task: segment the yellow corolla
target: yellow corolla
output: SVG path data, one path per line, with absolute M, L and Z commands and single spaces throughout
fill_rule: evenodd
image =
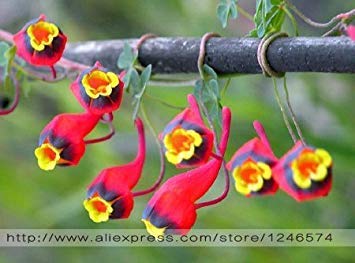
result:
M 163 236 L 166 229 L 166 227 L 160 228 L 159 228 L 155 226 L 148 220 L 142 219 L 142 221 L 145 225 L 148 233 L 153 236 L 157 239 L 162 236 Z
M 256 192 L 263 188 L 264 180 L 269 180 L 271 177 L 271 168 L 266 164 L 262 162 L 255 162 L 251 159 L 247 159 L 241 166 L 238 166 L 234 169 L 232 174 L 235 180 L 235 187 L 238 192 L 244 195 L 248 195 L 252 192 Z
M 293 179 L 297 186 L 303 189 L 307 189 L 307 188 L 311 187 L 312 181 L 321 181 L 325 179 L 328 173 L 328 169 L 331 165 L 332 161 L 331 157 L 327 151 L 322 149 L 316 149 L 315 151 L 310 149 L 304 149 L 300 154 L 297 159 L 296 159 L 291 163 L 291 167 L 293 174 Z
M 47 171 L 49 170 L 53 170 L 58 162 L 60 161 L 60 155 L 61 149 L 58 149 L 49 143 L 43 143 L 40 147 L 36 148 L 34 153 L 37 158 L 38 162 L 38 166 L 42 169 Z
M 187 160 L 194 156 L 195 151 L 195 147 L 201 146 L 203 140 L 200 134 L 193 130 L 186 130 L 182 128 L 176 128 L 170 133 L 165 136 L 163 141 L 166 149 L 165 155 L 168 161 L 174 164 L 178 164 L 184 160 Z
M 28 35 L 30 39 L 30 43 L 33 49 L 37 50 L 35 51 L 40 51 L 44 50 L 46 46 L 50 46 L 52 43 L 54 38 L 58 36 L 59 35 L 59 31 L 58 27 L 54 24 L 44 21 L 38 21 L 37 23 L 30 25 L 27 29 L 27 35 Z
M 95 70 L 85 75 L 82 79 L 82 84 L 85 90 L 86 94 L 90 97 L 94 99 L 96 99 L 100 96 L 110 96 L 113 88 L 117 87 L 119 83 L 119 79 L 115 73 L 111 72 L 106 72 L 99 70 Z
M 99 196 L 97 195 L 93 197 L 85 200 L 84 200 L 83 204 L 85 208 L 88 212 L 91 220 L 96 223 L 104 222 L 108 221 L 110 216 L 113 211 L 113 209 L 110 202 L 108 202 Z

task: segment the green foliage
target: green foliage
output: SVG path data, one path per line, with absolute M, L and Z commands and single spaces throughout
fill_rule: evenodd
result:
M 137 51 L 130 47 L 130 45 L 126 42 L 124 46 L 123 50 L 118 59 L 117 64 L 118 67 L 126 71 L 126 75 L 123 79 L 127 92 L 131 93 L 133 100 L 133 107 L 134 105 L 133 114 L 133 118 L 134 120 L 137 116 L 142 98 L 145 92 L 146 87 L 150 78 L 152 66 L 148 65 L 142 72 L 140 75 L 137 71 L 136 67 L 138 55 Z
M 224 0 L 220 0 L 220 2 L 217 8 L 217 14 L 218 18 L 222 24 L 223 29 L 224 28 L 227 26 L 228 20 L 229 18 L 236 19 L 238 15 L 237 4 L 237 0 L 229 0 L 231 1 Z
M 3 42 L 0 42 L 0 66 L 5 66 L 7 63 L 7 59 L 5 55 L 5 54 L 8 50 L 10 47 L 7 43 Z
M 264 37 L 267 33 L 274 32 L 279 32 L 283 24 L 285 18 L 285 14 L 284 7 L 285 4 L 283 0 L 256 0 L 256 12 L 254 16 L 255 29 L 250 32 L 250 36 L 260 38 Z
M 152 66 L 148 65 L 143 71 L 140 76 L 138 74 L 136 70 L 135 70 L 131 72 L 136 72 L 135 73 L 131 75 L 133 81 L 132 82 L 132 91 L 131 91 L 133 98 L 133 104 L 134 108 L 133 113 L 133 119 L 136 119 L 142 99 L 146 89 L 146 87 L 150 78 Z
M 9 89 L 11 86 L 12 81 L 10 76 L 12 63 L 15 57 L 16 53 L 16 46 L 10 46 L 6 43 L 4 42 L 0 42 L 0 66 L 4 68 L 3 76 L 5 89 Z
M 221 97 L 220 95 L 221 91 L 218 80 L 218 76 L 212 68 L 205 64 L 203 67 L 203 70 L 205 74 L 205 78 L 197 81 L 195 84 L 194 93 L 195 96 L 200 103 L 205 105 L 209 115 L 214 123 L 221 127 Z
M 117 66 L 121 69 L 125 70 L 126 72 L 125 76 L 124 76 L 123 80 L 127 89 L 127 91 L 129 91 L 128 87 L 130 86 L 130 82 L 132 81 L 132 73 L 134 76 L 138 75 L 138 74 L 135 69 L 135 65 L 137 61 L 138 53 L 138 52 L 133 49 L 127 42 L 125 42 L 122 53 L 120 55 L 117 62 Z M 134 74 L 134 70 L 135 72 L 137 74 Z

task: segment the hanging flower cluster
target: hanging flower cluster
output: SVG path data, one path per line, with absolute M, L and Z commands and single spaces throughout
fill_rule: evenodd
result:
M 280 189 L 299 202 L 325 196 L 330 192 L 332 181 L 332 158 L 326 150 L 306 145 L 303 140 L 297 142 L 286 154 L 279 158 L 275 156 L 263 127 L 257 120 L 253 124 L 258 136 L 247 142 L 238 149 L 226 165 L 224 157 L 228 143 L 231 125 L 231 110 L 227 107 L 222 107 L 222 130 L 219 143 L 211 121 L 208 128 L 201 114 L 199 104 L 191 93 L 187 97 L 188 106 L 171 120 L 159 135 L 164 158 L 178 169 L 190 169 L 171 177 L 158 188 L 164 174 L 164 168 L 153 186 L 145 190 L 133 192 L 142 175 L 146 154 L 146 145 L 143 121 L 137 117 L 134 121 L 138 134 L 138 149 L 135 159 L 127 164 L 113 166 L 103 169 L 88 187 L 83 205 L 92 221 L 96 223 L 106 222 L 111 219 L 124 219 L 129 217 L 134 207 L 134 198 L 154 192 L 143 211 L 142 220 L 149 234 L 158 237 L 167 234 L 186 234 L 196 222 L 198 209 L 220 203 L 226 196 L 229 189 L 229 174 L 234 180 L 235 191 L 246 197 L 273 195 Z M 84 111 L 80 113 L 65 113 L 55 116 L 40 133 L 38 146 L 34 151 L 40 169 L 50 171 L 59 166 L 73 166 L 78 165 L 86 150 L 86 145 L 105 141 L 114 135 L 113 113 L 120 108 L 124 91 L 123 73 L 119 74 L 110 71 L 97 62 L 92 67 L 81 65 L 77 78 L 70 84 L 70 89 Z M 12 38 L 18 50 L 16 54 L 30 64 L 36 66 L 49 66 L 56 77 L 54 64 L 61 60 L 67 39 L 58 26 L 46 20 L 42 14 L 38 19 L 29 22 Z M 226 183 L 223 194 L 214 200 L 198 202 L 209 191 L 216 180 L 222 167 L 225 173 Z M 86 139 L 100 122 L 107 124 L 111 127 L 111 134 L 98 139 Z M 353 28 L 349 27 L 349 35 L 353 34 Z
M 255 121 L 254 126 L 260 138 L 255 138 L 246 143 L 236 152 L 227 166 L 235 181 L 235 185 L 236 191 L 248 197 L 260 195 L 273 194 L 280 188 L 296 200 L 303 201 L 318 198 L 327 195 L 331 189 L 332 173 L 332 158 L 326 150 L 320 149 L 305 145 L 299 140 L 292 149 L 279 159 L 276 158 L 271 148 L 263 127 L 259 122 Z
M 164 234 L 185 234 L 191 229 L 195 222 L 197 215 L 195 210 L 206 205 L 195 204 L 211 187 L 215 180 L 221 167 L 229 136 L 231 117 L 231 113 L 229 108 L 224 108 L 222 112 L 223 120 L 223 132 L 220 144 L 218 148 L 221 154 L 220 158 L 213 158 L 206 163 L 202 163 L 198 168 L 176 175 L 167 180 L 154 194 L 148 203 L 143 213 L 142 219 L 148 232 L 157 238 Z M 188 127 L 188 131 L 193 132 L 202 137 L 208 130 L 203 123 L 201 117 L 195 98 L 189 94 L 188 99 L 190 107 L 177 116 L 166 128 L 163 133 L 168 135 L 160 136 L 166 141 L 165 137 L 169 136 L 169 131 L 174 134 L 174 130 Z M 171 145 L 179 144 L 181 139 L 173 136 Z M 213 146 L 213 142 L 208 140 L 212 137 L 207 137 L 203 143 L 209 143 Z M 204 160 L 211 158 L 211 150 L 209 150 L 209 155 L 202 158 Z M 170 160 L 167 154 L 167 159 Z

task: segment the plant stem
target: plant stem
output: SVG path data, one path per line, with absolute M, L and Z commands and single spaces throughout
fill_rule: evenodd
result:
M 148 98 L 156 101 L 167 107 L 174 109 L 183 110 L 184 108 L 185 107 L 181 107 L 174 105 L 173 105 L 157 97 L 150 95 L 147 93 L 145 93 L 146 98 Z
M 150 121 L 146 113 L 143 102 L 142 102 L 140 106 L 140 109 L 144 119 L 148 126 L 151 132 L 154 137 L 159 150 L 161 167 L 160 168 L 160 173 L 157 179 L 153 185 L 147 189 L 135 192 L 133 194 L 134 197 L 145 195 L 155 191 L 158 188 L 162 181 L 164 177 L 165 171 L 165 159 L 162 147 L 157 135 L 157 133 Z
M 228 78 L 226 82 L 225 83 L 225 84 L 222 89 L 221 93 L 221 97 L 224 97 L 227 90 L 230 85 L 232 78 Z
M 91 144 L 93 144 L 106 141 L 107 140 L 108 140 L 114 136 L 115 132 L 115 128 L 112 123 L 111 121 L 110 123 L 108 123 L 110 129 L 110 133 L 107 135 L 99 138 L 86 140 L 84 141 L 86 145 Z
M 274 90 L 276 100 L 278 104 L 282 114 L 284 122 L 293 141 L 295 144 L 297 141 L 297 139 L 290 125 L 288 118 L 286 114 L 283 106 L 281 101 L 277 86 L 276 79 L 272 77 Z
M 302 132 L 296 118 L 296 116 L 291 105 L 290 98 L 289 99 L 289 94 L 287 86 L 286 77 L 284 77 L 283 80 L 283 86 L 286 97 L 287 106 L 293 122 L 295 126 L 299 137 L 303 145 L 306 145 L 305 140 L 303 136 Z
M 289 10 L 285 7 L 283 9 L 286 14 L 289 18 L 293 26 L 295 32 L 295 36 L 299 36 L 299 33 L 297 21 L 296 22 L 295 18 Z
M 237 9 L 239 13 L 243 15 L 244 17 L 253 22 L 254 22 L 254 17 L 248 12 L 239 5 L 237 5 Z
M 326 28 L 330 26 L 336 22 L 345 18 L 346 19 L 350 18 L 355 15 L 355 9 L 353 9 L 346 13 L 337 15 L 327 22 L 326 23 L 322 23 L 316 22 L 307 17 L 294 5 L 288 0 L 285 0 L 286 3 L 289 8 L 294 12 L 305 22 L 310 25 L 314 27 L 321 28 Z
M 1 29 L 0 30 L 0 39 L 1 39 L 12 44 L 14 43 L 13 39 L 13 35 L 9 32 L 5 31 Z

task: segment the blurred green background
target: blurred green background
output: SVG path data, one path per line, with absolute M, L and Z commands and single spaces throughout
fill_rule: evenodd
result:
M 20 104 L 14 113 L 0 119 L 0 228 L 47 228 L 51 229 L 70 228 L 129 229 L 145 228 L 140 220 L 143 209 L 150 196 L 136 198 L 134 210 L 128 220 L 111 221 L 105 224 L 96 224 L 91 221 L 82 205 L 86 192 L 86 187 L 102 168 L 128 162 L 134 157 L 136 150 L 136 133 L 131 121 L 132 110 L 130 97 L 126 96 L 119 112 L 115 113 L 116 136 L 108 142 L 88 146 L 86 153 L 79 166 L 70 168 L 58 168 L 49 173 L 39 170 L 33 153 L 41 130 L 56 114 L 64 112 L 78 112 L 82 110 L 68 89 L 69 80 L 61 83 L 50 85 L 38 82 L 29 82 L 24 85 Z M 355 153 L 354 100 L 354 76 L 349 74 L 287 74 L 291 98 L 308 143 L 329 150 L 334 160 L 334 178 L 333 189 L 327 198 L 299 204 L 281 191 L 271 197 L 247 199 L 236 193 L 232 187 L 227 199 L 218 205 L 199 210 L 195 228 L 224 229 L 293 228 L 323 229 L 328 228 L 354 228 L 354 190 L 355 186 L 354 157 Z M 30 1 L 24 0 L 0 1 L 0 27 L 15 33 L 27 21 L 43 13 L 56 22 L 72 41 L 82 41 L 96 39 L 135 38 L 149 31 L 162 36 L 202 36 L 205 32 L 216 31 L 225 36 L 243 36 L 254 26 L 242 16 L 223 30 L 216 16 L 217 1 L 207 0 L 132 0 L 128 1 L 106 0 L 83 0 L 77 1 L 63 0 Z M 0 262 L 94 262 L 101 261 L 136 262 L 182 261 L 227 262 L 273 262 L 277 261 L 302 262 L 350 262 L 354 258 L 351 250 L 344 248 L 156 248 L 42 248 L 0 249 Z M 282 156 L 293 144 L 283 123 L 280 112 L 274 99 L 271 80 L 260 76 L 253 75 L 235 78 L 222 101 L 233 110 L 233 124 L 227 158 L 245 142 L 255 136 L 251 122 L 257 118 L 264 124 L 276 155 Z M 311 1 L 303 0 L 296 3 L 306 14 L 319 21 L 325 21 L 336 14 L 354 8 L 352 1 Z M 186 106 L 186 94 L 192 92 L 192 87 L 148 87 L 148 94 L 182 107 Z M 149 133 L 147 159 L 142 179 L 136 189 L 143 189 L 154 181 L 159 171 L 159 159 L 153 139 Z M 165 106 L 145 97 L 145 103 L 149 115 L 156 129 L 162 130 L 164 126 L 178 111 Z M 206 197 L 208 199 L 218 195 L 223 189 L 223 179 L 221 175 Z M 321 35 L 321 31 L 313 30 L 299 22 L 302 35 Z M 253 13 L 255 1 L 240 0 L 240 5 Z M 105 125 L 100 125 L 91 137 L 107 133 Z M 166 178 L 179 172 L 168 164 Z

